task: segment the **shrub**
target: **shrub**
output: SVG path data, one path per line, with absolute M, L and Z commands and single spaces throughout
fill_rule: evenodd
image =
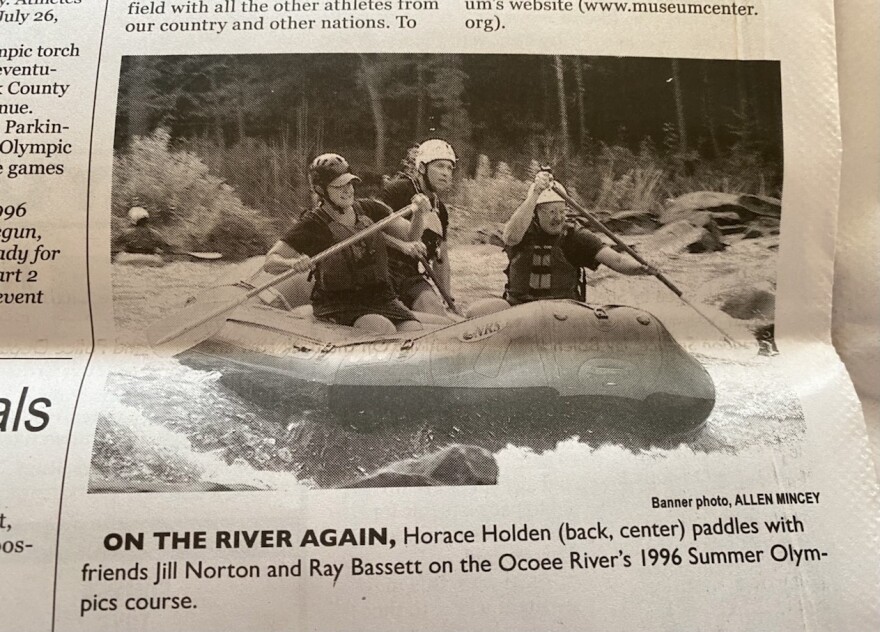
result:
M 112 230 L 114 239 L 127 227 L 127 211 L 135 201 L 150 212 L 150 222 L 176 250 L 218 250 L 228 258 L 237 259 L 264 252 L 275 232 L 270 220 L 242 203 L 232 186 L 210 172 L 209 167 L 191 151 L 171 149 L 168 131 L 159 129 L 149 136 L 135 138 L 128 149 L 115 156 L 112 195 Z
M 229 147 L 208 137 L 188 140 L 180 146 L 198 156 L 209 166 L 211 172 L 234 186 L 236 193 L 245 205 L 257 210 L 272 221 L 278 231 L 283 230 L 298 217 L 309 196 L 306 175 L 308 158 L 304 151 L 292 146 L 283 135 L 273 141 L 251 138 L 246 138 Z
M 493 174 L 488 157 L 481 155 L 478 159 L 478 165 L 474 177 L 461 180 L 455 190 L 451 202 L 455 206 L 464 211 L 477 226 L 482 223 L 505 222 L 526 196 L 530 182 L 516 178 L 507 164 L 503 162 L 497 163 Z

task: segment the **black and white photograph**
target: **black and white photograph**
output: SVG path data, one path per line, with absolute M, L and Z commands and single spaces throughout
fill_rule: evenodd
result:
M 90 493 L 274 490 L 500 484 L 507 468 L 528 468 L 563 451 L 566 459 L 584 464 L 603 449 L 650 464 L 669 455 L 799 450 L 806 428 L 799 401 L 781 374 L 774 335 L 776 274 L 783 200 L 783 130 L 780 63 L 771 61 L 534 55 L 414 54 L 124 56 L 120 67 L 113 162 L 110 252 L 117 350 L 95 429 L 89 486 Z

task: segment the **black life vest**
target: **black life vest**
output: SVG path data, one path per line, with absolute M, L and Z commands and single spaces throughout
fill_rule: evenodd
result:
M 565 256 L 562 245 L 572 227 L 566 225 L 560 235 L 549 235 L 538 226 L 536 219 L 529 228 L 519 243 L 507 249 L 509 264 L 506 270 L 508 280 L 505 290 L 505 299 L 513 305 L 544 299 L 568 299 L 583 300 L 584 294 L 581 269 L 571 264 Z
M 314 272 L 315 282 L 313 297 L 349 292 L 355 293 L 379 289 L 384 290 L 389 287 L 387 253 L 381 230 L 363 239 L 349 247 L 317 264 Z M 373 222 L 362 211 L 359 203 L 355 200 L 354 207 L 356 218 L 355 225 L 350 227 L 342 224 L 323 208 L 314 212 L 326 223 L 335 244 L 370 226 Z
M 154 254 L 158 251 L 166 248 L 166 244 L 159 234 L 143 222 L 142 224 L 138 224 L 127 231 L 120 237 L 119 242 L 122 251 L 130 253 L 143 254 Z

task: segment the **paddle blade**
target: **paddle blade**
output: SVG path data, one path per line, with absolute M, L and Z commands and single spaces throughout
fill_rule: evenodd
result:
M 237 288 L 228 288 L 236 292 L 221 296 L 213 297 L 209 300 L 200 300 L 177 311 L 150 326 L 145 332 L 147 340 L 154 352 L 162 356 L 174 356 L 195 346 L 211 337 L 221 329 L 234 308 L 241 300 L 241 290 Z
M 182 253 L 190 257 L 195 259 L 206 260 L 218 260 L 223 257 L 222 253 L 216 252 L 186 252 Z

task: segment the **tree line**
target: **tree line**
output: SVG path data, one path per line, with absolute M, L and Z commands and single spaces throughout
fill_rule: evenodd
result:
M 762 169 L 772 191 L 781 186 L 782 136 L 780 73 L 778 62 L 541 55 L 391 54 L 282 54 L 274 55 L 130 56 L 122 60 L 115 144 L 120 151 L 135 137 L 148 135 L 157 128 L 167 129 L 173 141 L 208 141 L 216 147 L 230 147 L 254 140 L 282 144 L 303 161 L 318 152 L 331 150 L 350 155 L 358 168 L 379 174 L 393 173 L 410 146 L 430 136 L 448 139 L 458 150 L 465 173 L 475 170 L 480 153 L 505 162 L 521 174 L 534 159 L 562 166 L 585 164 L 603 148 L 618 147 L 636 151 L 646 146 L 686 171 L 698 162 L 736 159 L 743 169 Z

